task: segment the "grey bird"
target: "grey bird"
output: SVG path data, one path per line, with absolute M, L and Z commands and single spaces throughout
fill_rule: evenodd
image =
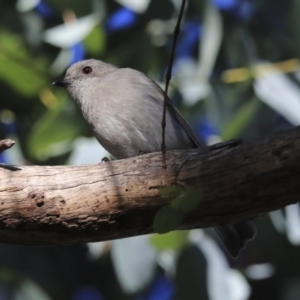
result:
M 54 82 L 53 84 L 67 88 L 72 98 L 79 106 L 85 119 L 91 126 L 99 143 L 115 158 L 126 158 L 136 156 L 142 152 L 156 152 L 161 150 L 162 128 L 161 123 L 163 110 L 164 92 L 156 83 L 144 74 L 136 70 L 128 68 L 119 68 L 110 64 L 94 59 L 89 59 L 73 64 L 67 71 L 64 79 Z M 165 137 L 167 150 L 186 149 L 205 146 L 195 134 L 168 97 L 167 103 Z M 237 257 L 248 241 L 254 239 L 257 230 L 250 220 L 238 223 L 218 226 L 215 229 L 231 256 Z

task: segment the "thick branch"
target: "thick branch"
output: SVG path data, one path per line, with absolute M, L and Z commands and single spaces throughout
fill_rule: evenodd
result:
M 50 167 L 38 166 L 22 167 L 22 170 L 12 171 L 0 167 L 0 242 L 34 245 L 48 245 L 107 240 L 151 233 L 153 219 L 158 210 L 170 201 L 160 197 L 157 187 L 162 185 L 161 153 L 153 153 L 124 160 L 114 161 L 88 166 L 60 166 Z M 180 229 L 207 227 L 222 223 L 232 222 L 254 217 L 299 201 L 300 197 L 300 127 L 289 131 L 279 133 L 272 137 L 247 144 L 235 142 L 219 144 L 211 147 L 209 151 L 202 151 L 198 149 L 166 152 L 166 175 L 169 182 L 174 185 L 201 190 L 204 196 L 197 210 L 187 215 Z

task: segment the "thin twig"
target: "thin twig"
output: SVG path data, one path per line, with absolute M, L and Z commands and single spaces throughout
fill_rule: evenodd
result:
M 16 142 L 10 139 L 3 139 L 5 140 L 0 140 L 0 153 L 12 147 L 15 143 Z M 20 170 L 21 170 L 21 168 L 17 166 L 3 163 L 0 163 L 0 168 L 2 168 L 13 171 Z
M 166 75 L 165 91 L 164 100 L 163 112 L 162 123 L 162 142 L 161 146 L 162 154 L 162 167 L 164 171 L 164 179 L 165 177 L 165 171 L 167 167 L 166 164 L 166 156 L 165 158 L 166 150 L 165 136 L 166 118 L 166 113 L 167 105 L 168 91 L 169 83 L 171 79 L 172 73 L 172 69 L 174 57 L 176 46 L 177 41 L 180 31 L 180 27 L 186 1 L 187 0 L 183 0 L 181 6 L 178 18 L 177 23 L 174 30 L 174 37 L 171 52 L 169 63 Z

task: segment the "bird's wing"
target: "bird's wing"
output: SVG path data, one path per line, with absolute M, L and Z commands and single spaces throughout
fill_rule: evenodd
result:
M 173 104 L 169 98 L 167 96 L 167 109 L 174 118 L 181 126 L 194 144 L 195 148 L 198 147 L 203 148 L 207 146 L 198 138 L 189 125 L 182 116 L 178 110 Z M 152 85 L 157 91 L 157 95 L 161 95 L 155 99 L 159 101 L 164 101 L 164 97 L 165 93 L 157 83 L 143 73 L 139 71 L 133 69 L 127 68 L 124 69 L 118 69 L 123 71 L 123 76 L 126 77 L 124 73 L 125 72 L 130 72 L 131 79 L 135 78 L 135 84 L 140 83 L 143 78 L 145 84 L 148 86 L 152 84 Z
M 172 115 L 178 122 L 182 127 L 190 138 L 195 144 L 196 147 L 199 147 L 202 148 L 207 146 L 199 139 L 186 121 L 182 116 L 178 110 L 173 104 L 169 98 L 167 98 L 167 108 Z
M 193 142 L 194 142 L 195 146 L 201 148 L 206 147 L 206 146 L 196 135 L 184 118 L 182 116 L 178 109 L 177 109 L 169 98 L 168 96 L 167 99 L 167 108 L 168 110 L 171 114 L 178 122 L 182 127 Z M 165 95 L 165 93 L 156 82 L 153 81 L 156 87 L 160 92 L 163 95 Z

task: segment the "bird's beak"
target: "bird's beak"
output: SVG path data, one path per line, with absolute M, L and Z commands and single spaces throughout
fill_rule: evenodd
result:
M 66 87 L 71 84 L 71 81 L 70 80 L 62 79 L 63 80 L 59 80 L 52 83 L 54 85 L 60 86 L 62 87 Z

